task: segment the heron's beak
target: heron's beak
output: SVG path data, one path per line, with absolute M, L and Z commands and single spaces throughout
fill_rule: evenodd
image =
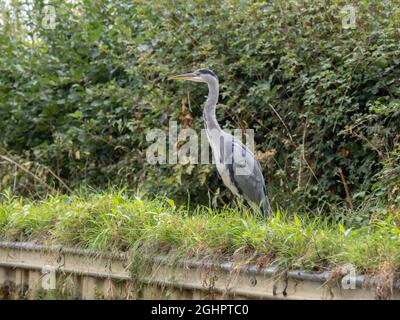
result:
M 168 78 L 168 80 L 195 80 L 196 76 L 194 73 L 184 73 L 186 74 L 175 75 Z

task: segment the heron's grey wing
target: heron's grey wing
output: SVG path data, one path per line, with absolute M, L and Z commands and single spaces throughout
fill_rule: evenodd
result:
M 229 135 L 224 135 L 224 141 L 223 160 L 226 164 L 232 180 L 235 186 L 238 190 L 239 194 L 243 195 L 246 199 L 259 205 L 264 203 L 267 200 L 265 195 L 266 191 L 265 182 L 260 165 L 251 151 L 237 139 Z

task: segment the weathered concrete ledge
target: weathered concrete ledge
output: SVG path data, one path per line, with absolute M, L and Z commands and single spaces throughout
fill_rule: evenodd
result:
M 279 274 L 275 268 L 258 269 L 255 265 L 239 267 L 233 263 L 214 264 L 210 262 L 186 261 L 178 266 L 172 266 L 165 258 L 155 257 L 151 271 L 140 279 L 140 288 L 132 280 L 129 269 L 129 257 L 125 254 L 100 253 L 95 251 L 57 246 L 43 246 L 32 243 L 0 242 L 0 299 L 11 298 L 37 298 L 39 293 L 57 292 L 62 296 L 73 299 L 215 299 L 223 298 L 228 299 L 372 299 L 376 297 L 375 288 L 368 285 L 364 276 L 348 275 L 338 277 L 331 272 L 315 273 L 300 271 L 291 271 Z M 390 299 L 400 299 L 399 283 L 395 283 Z

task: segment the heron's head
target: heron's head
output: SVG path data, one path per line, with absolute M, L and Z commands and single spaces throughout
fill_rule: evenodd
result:
M 217 75 L 216 77 L 215 73 L 208 69 L 199 69 L 191 73 L 187 73 L 173 76 L 169 77 L 170 80 L 187 80 L 196 82 L 200 82 L 209 83 L 210 81 L 217 80 Z

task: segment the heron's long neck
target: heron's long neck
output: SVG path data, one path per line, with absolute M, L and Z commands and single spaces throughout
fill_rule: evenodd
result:
M 216 106 L 218 102 L 219 90 L 219 85 L 217 80 L 213 80 L 209 82 L 208 83 L 209 93 L 207 99 L 205 103 L 204 111 L 204 115 L 205 125 L 207 130 L 216 130 L 221 131 L 221 129 L 216 118 Z

